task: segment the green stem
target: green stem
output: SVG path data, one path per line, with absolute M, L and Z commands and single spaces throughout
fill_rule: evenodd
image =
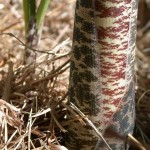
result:
M 23 6 L 24 16 L 25 26 L 26 42 L 27 46 L 31 47 L 36 49 L 38 47 L 41 36 L 42 28 L 46 11 L 48 7 L 50 0 L 41 0 L 39 5 L 40 6 L 36 7 L 36 1 L 34 0 L 23 0 Z M 25 64 L 28 64 L 32 62 L 36 59 L 36 53 L 33 52 L 28 49 L 26 49 L 24 56 L 25 56 L 24 61 Z
M 36 16 L 36 20 L 37 30 L 41 30 L 39 29 L 42 28 L 44 17 L 45 19 L 45 15 L 49 4 L 50 0 L 41 0 L 41 1 L 37 10 Z
M 27 34 L 29 20 L 31 16 L 35 16 L 36 12 L 36 5 L 35 0 L 23 0 L 23 9 L 24 15 L 25 27 L 25 31 Z

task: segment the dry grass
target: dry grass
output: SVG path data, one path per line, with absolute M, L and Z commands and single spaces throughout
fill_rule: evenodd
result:
M 66 1 L 59 3 L 57 1 L 53 1 L 46 16 L 46 21 L 44 27 L 42 40 L 39 49 L 39 54 L 36 60 L 33 64 L 26 66 L 22 65 L 22 55 L 25 47 L 24 42 L 23 23 L 21 7 L 21 1 L 14 1 L 13 5 L 9 4 L 9 1 L 0 1 L 3 5 L 0 26 L 0 32 L 7 33 L 0 36 L 1 41 L 0 46 L 0 51 L 1 55 L 0 60 L 0 97 L 3 99 L 0 99 L 0 149 L 37 149 L 64 149 L 66 148 L 59 145 L 62 140 L 61 132 L 67 132 L 59 122 L 60 119 L 64 118 L 66 108 L 60 104 L 67 101 L 66 100 L 68 84 L 69 60 L 70 56 L 72 28 L 73 20 L 72 21 L 73 15 L 71 1 Z
M 46 16 L 42 39 L 39 49 L 40 51 L 36 61 L 32 64 L 27 66 L 22 65 L 22 54 L 24 50 L 24 38 L 23 25 L 21 6 L 21 0 L 12 0 L 13 4 L 8 0 L 4 1 L 0 0 L 0 3 L 3 8 L 0 9 L 1 13 L 0 32 L 11 33 L 13 34 L 6 34 L 0 35 L 0 98 L 0 149 L 8 150 L 23 149 L 21 150 L 29 149 L 40 150 L 44 149 L 65 150 L 65 148 L 60 145 L 63 141 L 62 135 L 67 131 L 66 127 L 72 120 L 66 121 L 63 123 L 59 120 L 65 119 L 66 109 L 75 115 L 73 116 L 78 116 L 76 119 L 80 120 L 82 124 L 90 124 L 100 137 L 101 137 L 100 133 L 95 128 L 87 117 L 75 107 L 66 104 L 67 100 L 68 79 L 69 71 L 69 64 L 73 23 L 73 8 L 74 0 L 53 0 Z M 134 138 L 130 135 L 129 138 L 132 144 L 133 149 L 148 149 L 150 142 L 150 64 L 150 52 L 149 48 L 150 46 L 148 29 L 144 27 L 138 29 L 136 57 L 136 84 L 135 88 L 136 94 L 136 124 Z

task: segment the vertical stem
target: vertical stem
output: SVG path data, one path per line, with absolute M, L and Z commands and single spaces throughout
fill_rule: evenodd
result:
M 23 0 L 24 16 L 25 23 L 26 41 L 26 45 L 28 45 L 30 47 L 37 49 L 38 46 L 40 41 L 41 35 L 43 24 L 44 19 L 50 0 L 41 0 L 41 1 L 38 8 L 36 12 L 36 1 L 34 0 Z M 25 55 L 24 62 L 25 64 L 29 64 L 33 62 L 36 58 L 36 53 L 26 48 L 25 51 Z
M 35 0 L 23 0 L 23 8 L 24 14 L 25 30 L 26 45 L 30 47 L 34 47 L 35 43 L 34 42 L 36 31 L 35 17 L 36 13 L 36 4 Z M 32 63 L 36 56 L 35 52 L 32 51 L 27 48 L 25 48 L 25 53 L 23 54 L 24 56 L 24 64 L 28 64 Z
M 25 29 L 26 35 L 28 31 L 27 32 L 28 28 L 28 24 L 31 17 L 32 15 L 32 17 L 35 16 L 36 11 L 36 7 L 35 0 L 23 0 L 23 9 L 24 15 Z
M 107 137 L 107 141 L 113 149 L 124 149 L 125 141 L 121 139 L 116 139 L 117 135 L 125 138 L 129 133 L 132 133 L 134 125 L 134 78 L 134 71 L 135 43 L 136 29 L 137 7 L 137 1 L 133 0 L 125 1 L 127 0 L 115 1 L 105 1 L 97 0 L 95 4 L 96 13 L 96 17 L 95 21 L 97 30 L 98 38 L 98 45 L 100 52 L 100 60 L 102 91 L 101 95 L 103 100 L 100 102 L 101 112 L 102 117 L 100 121 L 101 129 L 103 132 L 106 130 L 106 132 L 105 136 Z M 116 136 L 110 134 L 107 130 L 107 128 L 117 134 Z
M 37 29 L 40 29 L 42 27 L 44 18 L 45 18 L 45 15 L 48 8 L 48 6 L 50 2 L 50 0 L 41 0 L 40 4 L 37 10 L 36 17 L 37 23 L 36 21 L 37 27 Z
M 73 45 L 70 77 L 69 100 L 77 105 L 80 110 L 87 114 L 92 121 L 103 134 L 111 148 L 114 149 L 121 150 L 125 148 L 125 140 L 127 135 L 133 131 L 134 123 L 134 83 L 133 79 L 134 73 L 134 57 L 136 29 L 137 5 L 137 0 L 94 0 L 96 1 L 77 0 L 76 9 L 74 30 Z M 97 138 L 93 130 L 89 126 L 84 127 L 78 122 L 74 122 L 69 128 L 69 135 L 67 141 L 68 148 L 76 150 L 79 146 L 81 150 L 87 150 L 105 148 L 105 146 L 100 139 Z
M 41 0 L 41 1 L 37 10 L 36 17 L 36 29 L 37 33 L 36 31 L 37 36 L 36 34 L 37 38 L 36 37 L 37 43 L 36 41 L 37 46 L 38 46 L 40 42 L 42 31 L 44 20 L 46 13 L 46 12 L 48 8 L 48 6 L 50 2 L 50 0 Z
M 69 101 L 73 102 L 86 116 L 87 114 L 98 130 L 100 126 L 99 124 L 100 116 L 100 108 L 99 104 L 101 100 L 101 96 L 100 69 L 100 54 L 99 50 L 97 46 L 97 36 L 95 24 L 95 20 L 94 1 L 90 0 L 91 1 L 83 0 L 77 0 L 76 5 L 75 19 L 73 39 L 73 46 L 71 60 L 70 76 L 69 95 Z M 73 122 L 68 129 L 68 136 L 66 140 L 66 144 L 69 149 L 76 150 L 80 149 L 81 150 L 90 150 L 94 148 L 98 140 L 96 134 L 91 127 L 87 126 L 83 126 L 78 122 Z M 70 118 L 74 118 L 70 113 Z

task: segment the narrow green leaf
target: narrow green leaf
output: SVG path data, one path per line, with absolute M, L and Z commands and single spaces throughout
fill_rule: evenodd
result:
M 36 4 L 35 0 L 23 0 L 23 8 L 24 14 L 25 28 L 25 32 L 27 32 L 28 25 L 30 18 L 35 16 L 36 12 Z
M 41 1 L 37 10 L 36 16 L 36 20 L 37 30 L 40 30 L 41 26 L 42 27 L 46 12 L 49 4 L 50 0 L 41 0 Z

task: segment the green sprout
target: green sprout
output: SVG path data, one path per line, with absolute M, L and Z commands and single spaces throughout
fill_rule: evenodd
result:
M 44 20 L 48 6 L 50 2 L 50 0 L 41 0 L 38 6 L 38 8 L 35 0 L 23 0 L 23 5 L 24 17 L 25 27 L 26 41 L 26 45 L 33 48 L 37 49 L 38 46 L 41 38 L 41 36 L 43 25 Z M 27 64 L 32 63 L 34 59 L 35 61 L 36 55 L 36 53 L 26 48 L 25 49 L 25 54 L 24 63 Z

